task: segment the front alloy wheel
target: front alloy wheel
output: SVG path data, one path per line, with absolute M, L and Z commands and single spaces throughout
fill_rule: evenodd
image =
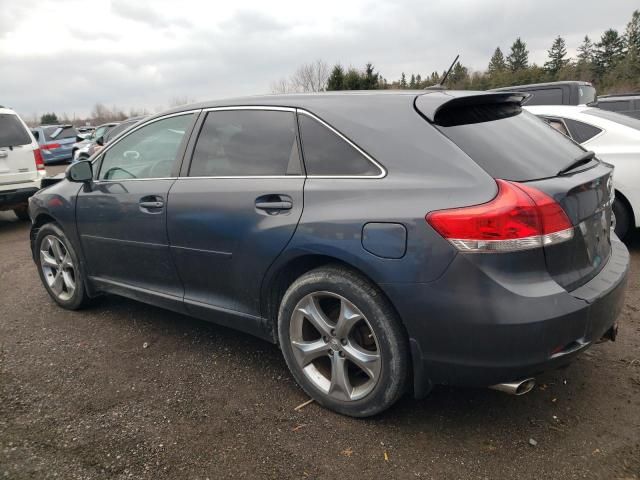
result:
M 40 245 L 40 263 L 43 275 L 52 293 L 61 301 L 69 301 L 74 295 L 76 288 L 76 275 L 72 258 L 63 243 L 56 237 L 52 235 L 46 235 Z

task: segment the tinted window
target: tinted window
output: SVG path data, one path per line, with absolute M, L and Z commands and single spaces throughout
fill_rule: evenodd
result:
M 546 89 L 531 91 L 526 92 L 532 94 L 532 97 L 528 99 L 525 103 L 529 106 L 538 105 L 553 105 L 562 104 L 563 100 L 562 89 L 558 88 L 554 88 L 550 89 Z
M 622 111 L 631 110 L 631 101 L 625 101 L 601 101 L 598 103 L 598 107 L 605 110 L 613 111 L 617 112 Z
M 295 116 L 293 112 L 258 110 L 232 110 L 209 112 L 203 124 L 194 151 L 188 176 L 251 176 L 301 174 L 301 169 L 296 136 Z
M 623 125 L 640 131 L 640 120 L 624 115 L 600 109 L 601 108 L 591 108 L 584 111 L 583 113 L 606 119 Z
M 299 120 L 305 167 L 308 175 L 339 176 L 372 176 L 379 175 L 381 171 L 350 144 L 324 125 L 315 119 L 303 114 L 298 116 Z
M 170 176 L 180 145 L 193 118 L 193 114 L 187 114 L 157 121 L 145 126 L 116 142 L 104 153 L 100 170 L 99 179 L 118 179 L 162 178 Z
M 569 139 L 548 126 L 544 121 L 525 111 L 516 110 L 515 114 L 495 120 L 459 125 L 436 127 L 455 143 L 486 171 L 495 178 L 519 181 L 532 180 L 554 176 L 585 151 Z M 500 108 L 499 106 L 487 105 L 485 109 Z
M 9 147 L 30 144 L 32 140 L 24 126 L 16 115 L 10 114 L 0 114 L 0 147 Z
M 107 131 L 104 135 L 104 144 L 110 141 L 118 135 L 124 131 L 135 125 L 138 121 L 134 121 L 130 122 L 124 122 L 114 127 Z
M 68 126 L 70 127 L 58 127 L 49 135 L 50 139 L 61 140 L 61 139 L 74 138 L 77 136 L 77 131 L 74 127 Z
M 93 138 L 97 139 L 104 136 L 110 129 L 114 128 L 114 125 L 102 125 L 104 126 L 99 126 L 93 133 L 92 138 Z
M 583 143 L 589 140 L 599 134 L 602 130 L 594 126 L 578 121 L 571 119 L 565 118 L 564 120 L 570 132 L 572 137 L 575 141 L 579 143 Z

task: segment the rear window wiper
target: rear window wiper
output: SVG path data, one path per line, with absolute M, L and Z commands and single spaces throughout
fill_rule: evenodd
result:
M 558 172 L 558 175 L 563 175 L 580 166 L 589 163 L 595 156 L 595 152 L 591 151 L 586 151 L 575 159 L 572 163 L 563 169 Z

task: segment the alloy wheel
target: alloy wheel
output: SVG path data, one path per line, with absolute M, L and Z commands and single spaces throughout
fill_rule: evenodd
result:
M 59 300 L 66 301 L 72 298 L 76 288 L 76 273 L 71 256 L 64 244 L 60 239 L 52 235 L 47 235 L 42 241 L 40 245 L 40 263 L 44 277 L 50 289 Z
M 294 358 L 307 379 L 317 388 L 329 396 L 342 401 L 353 401 L 363 398 L 372 391 L 379 379 L 382 365 L 380 348 L 374 332 L 366 318 L 356 306 L 344 297 L 330 292 L 323 291 L 309 294 L 302 298 L 295 307 L 290 324 L 289 334 Z

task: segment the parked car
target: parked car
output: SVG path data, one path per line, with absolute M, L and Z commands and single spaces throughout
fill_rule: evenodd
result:
M 640 120 L 596 108 L 577 106 L 537 106 L 525 108 L 532 113 L 542 118 L 551 126 L 587 149 L 595 152 L 598 158 L 615 166 L 614 184 L 615 192 L 615 200 L 613 206 L 616 222 L 616 234 L 622 239 L 635 228 L 640 226 Z
M 517 394 L 529 392 L 539 372 L 565 364 L 602 338 L 615 338 L 617 317 L 623 306 L 630 255 L 611 229 L 612 168 L 520 107 L 524 94 L 444 91 L 394 91 L 252 97 L 180 107 L 144 120 L 108 144 L 99 155 L 68 167 L 66 179 L 37 193 L 30 201 L 33 258 L 47 293 L 63 308 L 77 309 L 102 292 L 119 294 L 250 333 L 279 344 L 293 377 L 317 403 L 341 413 L 358 417 L 376 414 L 389 407 L 408 389 L 421 398 L 436 384 L 492 387 Z
M 97 139 L 101 138 L 113 128 L 117 126 L 120 122 L 109 122 L 98 126 L 87 138 L 77 138 L 76 141 L 72 147 L 72 160 L 75 161 L 89 158 L 92 153 L 91 145 L 95 145 Z
M 40 188 L 40 182 L 45 173 L 45 167 L 38 144 L 29 129 L 19 116 L 12 110 L 0 107 L 0 211 L 11 210 L 21 219 L 28 220 L 28 198 Z
M 73 125 L 47 125 L 38 127 L 31 130 L 40 147 L 45 164 L 50 164 L 68 161 L 72 159 L 72 149 L 73 145 L 76 141 L 77 131 Z
M 605 95 L 599 96 L 596 106 L 601 109 L 611 111 L 638 119 L 640 119 L 640 93 L 629 93 L 627 94 Z
M 491 91 L 514 92 L 521 92 L 528 93 L 529 97 L 522 103 L 527 106 L 540 105 L 586 105 L 595 102 L 597 98 L 595 89 L 590 82 L 574 81 L 559 81 L 553 82 L 504 87 L 491 90 Z

